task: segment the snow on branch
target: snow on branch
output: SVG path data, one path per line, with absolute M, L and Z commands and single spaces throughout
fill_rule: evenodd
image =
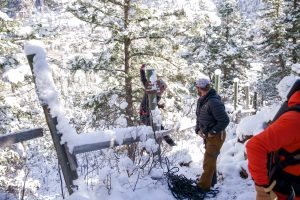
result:
M 12 21 L 12 19 L 5 13 L 0 11 L 0 19 L 2 19 L 4 21 Z

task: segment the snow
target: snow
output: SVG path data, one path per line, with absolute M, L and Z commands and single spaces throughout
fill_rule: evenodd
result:
M 19 83 L 24 82 L 24 76 L 29 74 L 29 67 L 24 65 L 17 68 L 6 68 L 6 69 L 2 76 L 4 80 L 6 80 L 12 83 L 16 83 L 15 84 Z
M 216 74 L 214 75 L 221 75 L 221 70 L 220 69 L 216 69 L 214 73 Z
M 259 9 L 260 9 L 263 3 L 262 4 L 262 0 L 239 0 L 238 3 L 239 1 L 239 6 L 241 10 L 241 11 L 246 17 L 251 18 L 249 17 L 253 17 L 255 18 Z
M 296 72 L 299 76 L 300 72 L 300 65 L 298 62 L 297 64 L 293 64 L 291 67 L 292 71 Z
M 262 72 L 263 64 L 261 63 L 250 63 L 250 65 L 252 69 L 252 70 L 260 72 L 261 70 Z
M 274 103 L 272 105 L 263 107 L 263 108 L 254 115 L 243 118 L 237 126 L 236 131 L 237 136 L 239 139 L 243 139 L 242 136 L 256 135 L 257 134 L 264 130 L 268 123 L 272 121 L 277 112 L 280 108 L 282 102 L 287 100 L 287 96 L 291 88 L 294 84 L 299 78 L 300 77 L 292 74 L 291 75 L 284 77 L 279 83 L 276 87 L 280 97 L 281 97 L 281 102 Z M 298 67 L 297 63 L 291 67 Z
M 25 51 L 26 55 L 34 55 L 33 66 L 34 66 L 33 70 L 35 75 L 36 81 L 37 92 L 39 96 L 39 99 L 42 105 L 48 105 L 50 109 L 51 117 L 57 117 L 57 126 L 58 132 L 62 133 L 61 144 L 67 143 L 69 148 L 70 152 L 72 152 L 74 147 L 76 146 L 95 143 L 106 141 L 111 141 L 113 146 L 114 141 L 116 141 L 120 144 L 122 144 L 124 139 L 130 137 L 136 138 L 137 137 L 146 138 L 148 133 L 153 131 L 149 131 L 149 127 L 133 127 L 129 128 L 119 129 L 104 131 L 93 132 L 81 134 L 77 134 L 75 128 L 70 125 L 69 120 L 65 116 L 65 112 L 63 107 L 59 101 L 59 95 L 57 90 L 54 84 L 50 68 L 46 60 L 45 49 L 43 48 L 43 44 L 38 41 L 30 41 L 25 44 Z M 110 105 L 115 104 L 118 97 L 119 96 L 115 95 L 110 99 Z M 126 124 L 126 120 L 123 116 L 123 118 L 119 118 L 118 122 L 123 126 L 127 125 Z M 159 115 L 155 119 L 159 120 Z
M 41 104 L 49 106 L 51 117 L 57 117 L 57 129 L 59 133 L 62 133 L 61 143 L 63 144 L 67 142 L 71 152 L 73 149 L 72 141 L 76 141 L 78 136 L 75 129 L 69 124 L 69 120 L 65 118 L 65 112 L 62 106 L 59 102 L 59 95 L 54 83 L 51 70 L 46 60 L 46 52 L 44 46 L 44 44 L 37 40 L 33 40 L 28 42 L 24 45 L 24 50 L 26 55 L 34 55 L 33 62 L 33 70 L 35 77 L 37 92 Z
M 165 162 L 161 168 L 154 166 L 152 170 L 139 168 L 126 156 L 110 149 L 101 150 L 101 155 L 106 155 L 105 159 L 95 154 L 96 159 L 89 159 L 88 154 L 82 156 L 88 161 L 96 163 L 85 164 L 96 168 L 88 169 L 86 174 L 82 173 L 76 183 L 80 188 L 72 195 L 65 198 L 71 200 L 96 200 L 100 199 L 115 200 L 129 199 L 136 200 L 160 199 L 165 200 L 170 200 L 174 199 L 163 177 L 166 167 Z M 54 83 L 51 67 L 46 60 L 45 46 L 38 41 L 31 41 L 24 45 L 26 55 L 35 54 L 34 61 L 34 72 L 36 79 L 38 95 L 41 105 L 48 105 L 52 116 L 58 119 L 57 129 L 63 134 L 62 143 L 67 142 L 70 152 L 76 146 L 91 144 L 110 141 L 112 147 L 116 142 L 122 144 L 126 138 L 135 138 L 139 137 L 143 140 L 137 145 L 148 152 L 156 152 L 159 146 L 154 141 L 152 128 L 144 126 L 138 126 L 128 127 L 126 116 L 120 114 L 115 121 L 115 128 L 111 128 L 82 132 L 78 135 L 76 130 L 70 123 L 68 117 L 68 111 L 73 108 L 67 108 L 62 104 L 64 97 Z M 219 180 L 217 186 L 221 190 L 216 199 L 222 200 L 233 199 L 243 200 L 255 199 L 254 186 L 250 176 L 244 180 L 239 175 L 241 168 L 248 172 L 244 152 L 244 145 L 236 141 L 246 136 L 256 135 L 261 132 L 266 124 L 273 118 L 279 108 L 281 101 L 262 108 L 254 115 L 242 118 L 238 125 L 231 122 L 226 131 L 227 136 L 218 159 Z M 191 108 L 183 108 L 183 113 L 170 112 L 165 115 L 172 115 L 173 120 L 165 119 L 164 124 L 176 130 L 175 139 L 177 146 L 170 148 L 165 152 L 170 161 L 171 167 L 179 167 L 179 174 L 183 174 L 189 178 L 195 179 L 202 171 L 204 148 L 203 140 L 194 133 L 195 119 L 184 114 Z M 49 183 L 47 177 L 57 177 L 57 168 L 50 168 L 49 156 L 35 162 L 29 179 L 26 188 L 35 194 L 37 199 L 62 199 L 59 186 L 59 179 Z M 221 19 L 217 16 L 215 3 L 211 1 L 176 1 L 170 0 L 169 3 L 177 2 L 178 6 L 186 10 L 189 19 L 206 18 L 210 21 L 203 26 L 217 26 L 221 24 Z M 2 76 L 6 81 L 16 84 L 23 83 L 26 75 L 30 74 L 28 65 L 20 65 L 15 68 L 5 67 Z M 296 74 L 285 77 L 277 86 L 282 101 L 284 101 L 291 86 L 298 77 L 300 70 L 300 64 L 293 64 L 292 69 Z M 245 13 L 252 14 L 260 7 L 261 1 L 239 0 L 240 4 Z M 258 73 L 262 71 L 263 63 L 252 61 L 251 66 L 252 74 L 247 74 L 250 85 L 256 81 Z M 129 105 L 116 94 L 107 101 L 110 107 L 117 107 L 123 110 Z M 5 95 L 3 98 L 6 106 L 16 107 L 22 110 L 22 105 L 13 95 Z M 204 69 L 204 65 L 200 63 L 192 63 L 189 73 L 195 75 L 199 78 L 206 75 L 201 73 Z M 76 72 L 73 80 L 83 84 L 79 87 L 83 87 L 92 92 L 96 92 L 87 86 L 84 72 Z M 28 161 L 38 154 L 46 153 L 38 150 L 31 154 L 18 144 L 17 149 L 18 154 L 24 157 L 28 156 Z M 59 22 L 64 26 L 80 27 L 83 21 L 69 19 Z M 91 59 L 93 59 L 92 53 L 97 55 L 100 47 L 95 47 L 89 42 L 85 44 Z M 25 37 L 33 32 L 32 28 L 26 25 L 17 33 Z M 160 125 L 162 121 L 160 110 L 152 110 L 154 121 Z M 176 103 L 181 100 L 168 98 L 165 103 L 169 107 L 177 107 Z M 141 152 L 140 163 L 146 163 L 150 156 L 145 152 Z M 226 109 L 231 115 L 235 115 L 233 104 L 226 103 Z M 22 183 L 26 174 L 22 171 L 17 175 L 16 182 Z M 44 28 L 52 28 L 39 14 L 37 21 L 42 22 Z M 170 90 L 181 88 L 188 93 L 188 89 L 184 88 L 178 84 L 170 84 Z M 128 35 L 135 31 L 135 26 L 125 30 L 121 34 Z M 7 21 L 11 20 L 6 14 L 0 11 L 0 19 Z M 97 85 L 103 82 L 101 76 L 97 77 L 93 80 Z M 231 55 L 237 51 L 233 48 L 228 48 L 225 53 Z M 90 120 L 88 113 L 79 119 L 83 122 Z M 16 199 L 9 195 L 0 193 L 0 198 Z M 65 41 L 64 52 L 70 51 L 70 46 Z M 178 54 L 183 56 L 188 51 L 183 47 Z M 181 167 L 178 163 L 190 163 L 190 167 Z M 108 51 L 104 58 L 108 60 L 113 56 Z M 114 78 L 110 77 L 108 81 L 111 85 L 116 83 Z M 155 74 L 149 78 L 154 83 L 157 79 Z M 10 122 L 14 127 L 18 127 L 18 121 Z M 46 193 L 44 187 L 49 187 L 50 194 Z M 61 84 L 61 91 L 65 90 L 66 85 Z M 204 8 L 202 12 L 197 13 L 200 6 Z M 204 49 L 200 54 L 205 57 L 206 53 Z M 154 26 L 164 22 L 152 22 Z M 57 75 L 63 79 L 68 77 L 65 75 Z M 55 156 L 51 156 L 54 160 L 55 166 L 57 161 Z M 0 57 L 0 63 L 4 63 L 4 58 Z M 198 33 L 205 36 L 205 30 Z M 222 74 L 217 69 L 214 74 Z M 44 177 L 40 179 L 39 170 Z M 239 107 L 242 113 L 247 111 Z M 6 167 L 0 166 L 0 172 Z M 58 47 L 62 44 L 53 42 Z M 193 100 L 189 100 L 188 105 L 192 104 Z M 221 65 L 223 60 L 217 58 Z M 69 12 L 66 17 L 72 18 Z M 70 3 L 64 0 L 60 3 Z M 50 33 L 47 29 L 43 33 Z M 150 63 L 155 63 L 154 58 Z M 178 119 L 175 124 L 173 119 Z M 98 167 L 97 164 L 106 166 Z M 58 19 L 52 16 L 54 21 Z M 162 146 L 166 145 L 163 141 Z
M 236 133 L 238 138 L 242 140 L 242 136 L 256 135 L 257 134 L 264 130 L 266 123 L 270 122 L 272 120 L 279 109 L 280 108 L 280 104 L 273 104 L 273 105 L 266 107 L 264 107 L 254 115 L 246 117 L 242 119 L 241 120 L 236 129 Z
M 37 89 L 41 103 L 49 105 L 53 117 L 57 117 L 58 121 L 57 127 L 59 132 L 63 133 L 62 142 L 67 142 L 71 151 L 75 146 L 95 143 L 103 141 L 111 141 L 112 146 L 116 141 L 121 145 L 125 138 L 130 137 L 141 137 L 144 142 L 140 144 L 149 152 L 157 152 L 158 146 L 153 138 L 147 138 L 152 132 L 151 127 L 142 126 L 122 128 L 116 128 L 112 130 L 99 131 L 77 134 L 74 128 L 70 126 L 65 116 L 63 107 L 59 103 L 59 95 L 53 81 L 50 68 L 46 60 L 45 51 L 42 44 L 36 41 L 30 41 L 25 46 L 26 55 L 35 54 L 34 61 L 34 72 L 36 77 Z M 154 198 L 161 199 L 173 199 L 173 198 L 167 186 L 164 182 L 158 182 L 147 176 L 139 178 L 137 172 L 128 177 L 126 174 L 132 172 L 134 168 L 132 161 L 127 157 L 122 157 L 119 162 L 120 175 L 110 168 L 102 168 L 100 175 L 100 180 L 107 180 L 103 186 L 93 191 L 88 191 L 87 187 L 83 184 L 84 181 L 80 179 L 77 182 L 79 186 L 79 190 L 69 197 L 70 200 L 95 199 L 103 198 L 109 200 L 141 199 L 145 200 Z M 228 199 L 228 193 L 232 193 L 231 187 L 239 183 L 239 169 L 246 166 L 246 162 L 243 158 L 243 149 L 241 145 L 236 143 L 235 139 L 230 138 L 222 148 L 222 152 L 219 158 L 219 164 L 218 168 L 225 178 L 222 186 L 218 184 L 222 188 L 220 198 Z M 203 162 L 203 144 L 200 138 L 194 134 L 193 128 L 188 134 L 188 137 L 194 137 L 194 140 L 178 141 L 178 146 L 174 147 L 169 154 L 170 159 L 182 162 L 188 162 L 193 161 L 190 169 L 184 168 L 180 168 L 180 173 L 184 174 L 188 177 L 194 177 L 201 172 L 201 162 Z M 191 128 L 194 121 L 183 117 L 179 124 L 182 131 L 185 127 Z M 162 177 L 164 170 L 154 169 L 150 176 L 157 177 Z M 243 191 L 239 199 L 248 198 L 253 196 L 253 190 L 251 191 Z M 157 122 L 161 122 L 159 110 L 152 111 L 154 118 Z M 114 95 L 110 101 L 110 105 L 116 104 L 118 96 Z M 229 136 L 233 134 L 232 130 L 229 130 Z M 38 184 L 38 182 L 31 181 L 31 184 Z M 244 184 L 250 184 L 248 179 Z M 36 189 L 39 186 L 31 186 Z M 151 81 L 157 80 L 152 77 Z M 94 181 L 99 182 L 96 178 Z M 235 195 L 235 193 L 229 195 Z
M 121 103 L 119 107 L 122 109 L 125 109 L 128 105 L 128 103 L 124 101 L 124 102 Z
M 295 75 L 292 74 L 292 75 L 284 77 L 279 83 L 276 87 L 278 91 L 279 95 L 282 99 L 282 100 L 286 100 L 287 94 L 288 94 L 290 89 L 293 85 L 298 78 L 299 80 L 299 77 Z
M 28 26 L 23 26 L 25 27 L 21 27 L 18 31 L 18 35 L 23 36 L 27 36 L 31 34 L 32 34 L 33 30 L 32 27 Z
M 12 19 L 5 13 L 1 11 L 0 12 L 0 19 L 2 19 L 4 21 L 12 21 Z

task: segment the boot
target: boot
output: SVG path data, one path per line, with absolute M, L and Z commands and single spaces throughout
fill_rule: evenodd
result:
M 167 135 L 162 138 L 167 142 L 165 143 L 169 144 L 171 146 L 176 146 L 176 144 L 170 136 Z

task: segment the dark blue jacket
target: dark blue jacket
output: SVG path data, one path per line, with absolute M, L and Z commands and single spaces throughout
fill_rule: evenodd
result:
M 204 96 L 199 98 L 197 104 L 196 114 L 197 118 L 196 125 L 196 131 L 197 133 L 200 129 L 204 134 L 208 133 L 213 134 L 214 132 L 219 133 L 224 130 L 228 126 L 229 122 L 229 118 L 226 112 L 225 107 L 219 95 L 218 96 L 216 92 L 214 89 L 210 89 L 208 93 Z

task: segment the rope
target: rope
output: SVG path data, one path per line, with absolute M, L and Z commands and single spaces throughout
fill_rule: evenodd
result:
M 178 200 L 182 200 L 186 199 L 191 200 L 202 200 L 207 197 L 208 198 L 212 198 L 216 197 L 217 193 L 219 192 L 218 189 L 210 190 L 209 192 L 205 192 L 198 187 L 196 182 L 197 181 L 186 178 L 183 174 L 179 175 L 175 174 L 179 171 L 179 167 L 174 167 L 170 169 L 170 164 L 168 158 L 165 158 L 168 171 L 164 173 L 165 177 L 166 177 L 169 188 L 173 196 Z

